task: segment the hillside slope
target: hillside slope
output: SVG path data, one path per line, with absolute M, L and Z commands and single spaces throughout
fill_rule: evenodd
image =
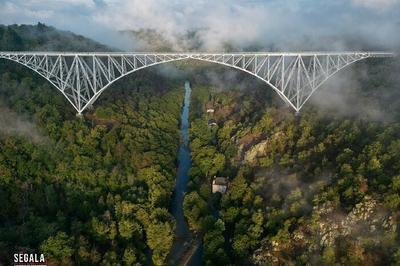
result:
M 0 25 L 0 50 L 7 51 L 27 50 L 30 51 L 34 50 L 51 51 L 111 51 L 111 48 L 79 35 L 70 32 L 58 30 L 41 23 L 36 24 L 38 25 L 10 25 L 8 26 Z

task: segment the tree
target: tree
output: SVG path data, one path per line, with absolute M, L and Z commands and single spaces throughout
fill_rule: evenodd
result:
M 122 219 L 118 224 L 119 234 L 120 232 L 121 237 L 127 240 L 130 240 L 133 236 L 141 234 L 142 230 L 141 226 L 137 223 L 133 221 L 130 219 Z
M 62 261 L 69 260 L 73 254 L 73 241 L 72 237 L 68 237 L 66 233 L 64 232 L 57 232 L 56 236 L 51 236 L 41 244 L 40 249 L 45 255 L 51 258 L 55 258 L 60 264 Z
M 131 247 L 127 247 L 124 251 L 123 260 L 125 265 L 128 266 L 133 265 L 137 262 L 137 258 L 135 254 L 135 249 Z
M 336 258 L 335 257 L 335 249 L 332 247 L 328 247 L 324 250 L 322 258 L 325 264 L 328 265 L 335 265 Z
M 173 241 L 174 237 L 174 232 L 173 227 L 170 223 L 166 222 L 162 223 L 157 223 L 157 221 L 153 221 L 153 222 L 149 224 L 146 231 L 147 241 L 148 245 L 152 251 L 152 260 L 155 265 L 164 265 L 167 257 L 172 246 Z
M 189 225 L 190 229 L 196 231 L 201 229 L 201 225 L 202 217 L 204 217 L 207 213 L 208 212 L 207 207 L 207 202 L 202 198 L 199 195 L 196 191 L 193 191 L 186 195 L 185 196 L 183 205 L 185 217 L 187 218 Z

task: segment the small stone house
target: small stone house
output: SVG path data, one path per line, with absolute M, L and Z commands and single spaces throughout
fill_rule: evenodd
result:
M 212 193 L 216 193 L 219 192 L 223 194 L 226 192 L 228 185 L 228 178 L 222 177 L 214 177 L 212 184 Z

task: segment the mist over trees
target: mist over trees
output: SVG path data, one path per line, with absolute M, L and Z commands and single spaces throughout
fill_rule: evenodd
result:
M 371 59 L 361 67 L 369 77 L 361 76 L 354 91 L 359 92 L 359 98 L 351 103 L 355 107 L 370 101 L 384 116 L 376 116 L 355 112 L 344 112 L 340 109 L 352 110 L 345 102 L 325 107 L 311 103 L 305 107 L 299 118 L 270 98 L 269 94 L 255 84 L 252 91 L 243 90 L 236 84 L 222 91 L 212 87 L 198 87 L 193 92 L 191 139 L 192 161 L 190 193 L 185 196 L 185 213 L 192 228 L 202 234 L 204 245 L 204 260 L 207 265 L 221 264 L 250 265 L 364 265 L 397 265 L 399 261 L 398 223 L 400 202 L 396 185 L 400 171 L 400 142 L 398 109 L 400 105 L 397 99 L 399 83 L 395 73 L 390 71 L 398 69 L 398 60 L 389 60 L 379 63 Z M 212 194 L 209 188 L 213 175 L 230 177 L 227 194 Z M 209 107 L 215 110 L 211 116 L 217 121 L 218 127 L 208 127 L 209 114 L 205 113 Z M 195 80 L 201 84 L 203 80 Z

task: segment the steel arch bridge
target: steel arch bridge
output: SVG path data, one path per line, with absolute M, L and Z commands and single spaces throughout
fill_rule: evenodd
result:
M 340 70 L 351 64 L 366 58 L 389 57 L 395 56 L 391 53 L 383 52 L 301 52 L 277 53 L 269 52 L 247 53 L 199 53 L 195 52 L 173 53 L 85 53 L 63 52 L 0 52 L 0 58 L 11 60 L 23 65 L 38 73 L 52 84 L 63 94 L 76 110 L 80 114 L 95 102 L 104 90 L 120 78 L 144 68 L 164 63 L 188 59 L 192 59 L 220 64 L 244 71 L 260 79 L 266 83 L 291 107 L 298 112 L 312 95 L 323 83 Z

